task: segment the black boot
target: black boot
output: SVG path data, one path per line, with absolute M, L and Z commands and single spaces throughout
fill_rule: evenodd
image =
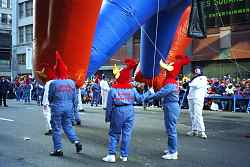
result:
M 81 125 L 81 121 L 76 121 L 76 125 L 80 126 Z
M 82 144 L 79 142 L 75 144 L 76 149 L 76 153 L 78 153 L 82 151 Z
M 63 151 L 61 150 L 55 150 L 57 151 L 50 152 L 50 156 L 63 156 Z
M 44 135 L 48 135 L 49 136 L 53 134 L 52 130 L 51 129 L 49 130 L 45 133 L 44 134 Z

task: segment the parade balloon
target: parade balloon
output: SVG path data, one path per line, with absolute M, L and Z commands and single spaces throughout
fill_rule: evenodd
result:
M 82 85 L 84 81 L 88 67 L 92 42 L 99 13 L 102 2 L 102 0 L 91 0 L 87 1 L 79 0 L 35 0 L 34 3 L 35 7 L 34 26 L 34 43 L 33 64 L 33 68 L 36 73 L 36 78 L 43 81 L 46 81 L 41 72 L 47 73 L 47 67 L 52 67 L 55 63 L 55 52 L 58 51 L 61 55 L 64 62 L 68 67 L 70 78 L 74 79 L 80 85 Z
M 88 70 L 88 75 L 94 74 L 100 66 L 104 65 L 121 46 L 137 31 L 141 28 L 141 36 L 140 57 L 141 71 L 144 77 L 149 79 L 159 74 L 160 68 L 159 63 L 162 58 L 166 58 L 171 47 L 175 32 L 181 16 L 185 9 L 191 4 L 191 0 L 184 0 L 180 1 L 170 0 L 104 0 L 103 3 L 97 25 L 91 53 L 90 63 Z M 157 49 L 156 55 L 154 57 L 155 45 Z
M 167 59 L 179 21 L 185 9 L 191 4 L 191 0 L 174 1 L 166 0 L 102 0 L 88 1 L 76 0 L 72 1 L 66 0 L 35 0 L 34 43 L 33 66 L 36 73 L 36 77 L 41 80 L 41 72 L 46 73 L 46 67 L 53 67 L 55 60 L 55 52 L 58 51 L 61 55 L 64 62 L 68 67 L 70 78 L 74 80 L 81 85 L 87 76 L 93 75 L 101 66 L 105 64 L 120 47 L 137 31 L 141 28 L 140 64 L 142 76 L 147 79 L 151 79 L 160 73 L 160 68 L 159 63 L 161 59 Z

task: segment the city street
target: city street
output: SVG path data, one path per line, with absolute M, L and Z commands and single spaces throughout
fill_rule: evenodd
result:
M 178 123 L 179 151 L 179 160 L 165 160 L 161 159 L 164 147 L 167 142 L 163 124 L 163 114 L 159 109 L 151 108 L 144 112 L 141 107 L 136 107 L 136 122 L 130 147 L 130 154 L 128 158 L 128 162 L 122 162 L 118 160 L 117 163 L 113 164 L 102 162 L 101 158 L 106 155 L 107 135 L 109 125 L 104 123 L 104 113 L 100 107 L 96 108 L 88 105 L 84 105 L 85 112 L 81 113 L 81 119 L 84 124 L 80 127 L 76 127 L 79 136 L 84 147 L 82 154 L 75 154 L 75 147 L 63 136 L 64 152 L 64 157 L 61 158 L 49 156 L 49 152 L 52 151 L 52 138 L 44 135 L 45 130 L 45 120 L 43 116 L 41 106 L 37 106 L 34 102 L 30 105 L 18 103 L 14 100 L 8 100 L 9 108 L 0 107 L 0 167 L 88 167 L 115 166 L 124 167 L 128 166 L 133 167 L 175 167 L 179 166 L 186 167 L 250 167 L 250 138 L 246 135 L 250 135 L 250 114 L 244 113 L 218 112 L 205 111 L 204 116 L 205 124 L 207 129 L 208 139 L 206 140 L 196 137 L 190 137 L 185 135 L 190 127 L 189 118 L 187 112 L 183 110 L 181 117 Z

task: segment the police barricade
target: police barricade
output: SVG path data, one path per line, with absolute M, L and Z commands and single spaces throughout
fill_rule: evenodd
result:
M 244 109 L 245 112 L 250 112 L 248 111 L 248 107 L 250 104 L 250 97 L 240 96 L 241 95 L 226 96 L 214 95 L 210 95 L 206 97 L 205 96 L 205 101 L 209 101 L 209 100 L 221 102 L 219 103 L 223 106 L 223 102 L 226 102 L 226 106 L 228 106 L 224 108 L 222 107 L 222 110 L 226 110 L 226 108 L 228 108 L 228 109 L 233 111 L 231 112 L 242 111 Z M 245 109 L 244 107 L 245 105 Z

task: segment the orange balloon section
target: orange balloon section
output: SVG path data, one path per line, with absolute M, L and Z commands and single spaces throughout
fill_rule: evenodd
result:
M 167 60 L 168 62 L 172 62 L 175 60 L 175 56 L 178 55 L 186 55 L 185 50 L 186 52 L 186 49 L 191 42 L 192 39 L 188 37 L 187 36 L 188 26 L 189 22 L 189 18 L 191 11 L 191 6 L 190 6 L 188 7 L 187 7 L 183 14 L 181 18 L 178 26 L 176 32 L 171 48 L 169 52 Z
M 58 51 L 61 55 L 64 62 L 68 68 L 70 78 L 76 81 L 79 87 L 83 84 L 88 67 L 92 43 L 100 8 L 101 8 L 102 0 L 91 0 L 87 1 L 83 0 L 34 0 L 35 7 L 34 36 L 33 70 L 36 71 L 36 78 L 44 82 L 49 79 L 40 74 L 42 73 L 46 74 L 55 63 L 55 52 Z

